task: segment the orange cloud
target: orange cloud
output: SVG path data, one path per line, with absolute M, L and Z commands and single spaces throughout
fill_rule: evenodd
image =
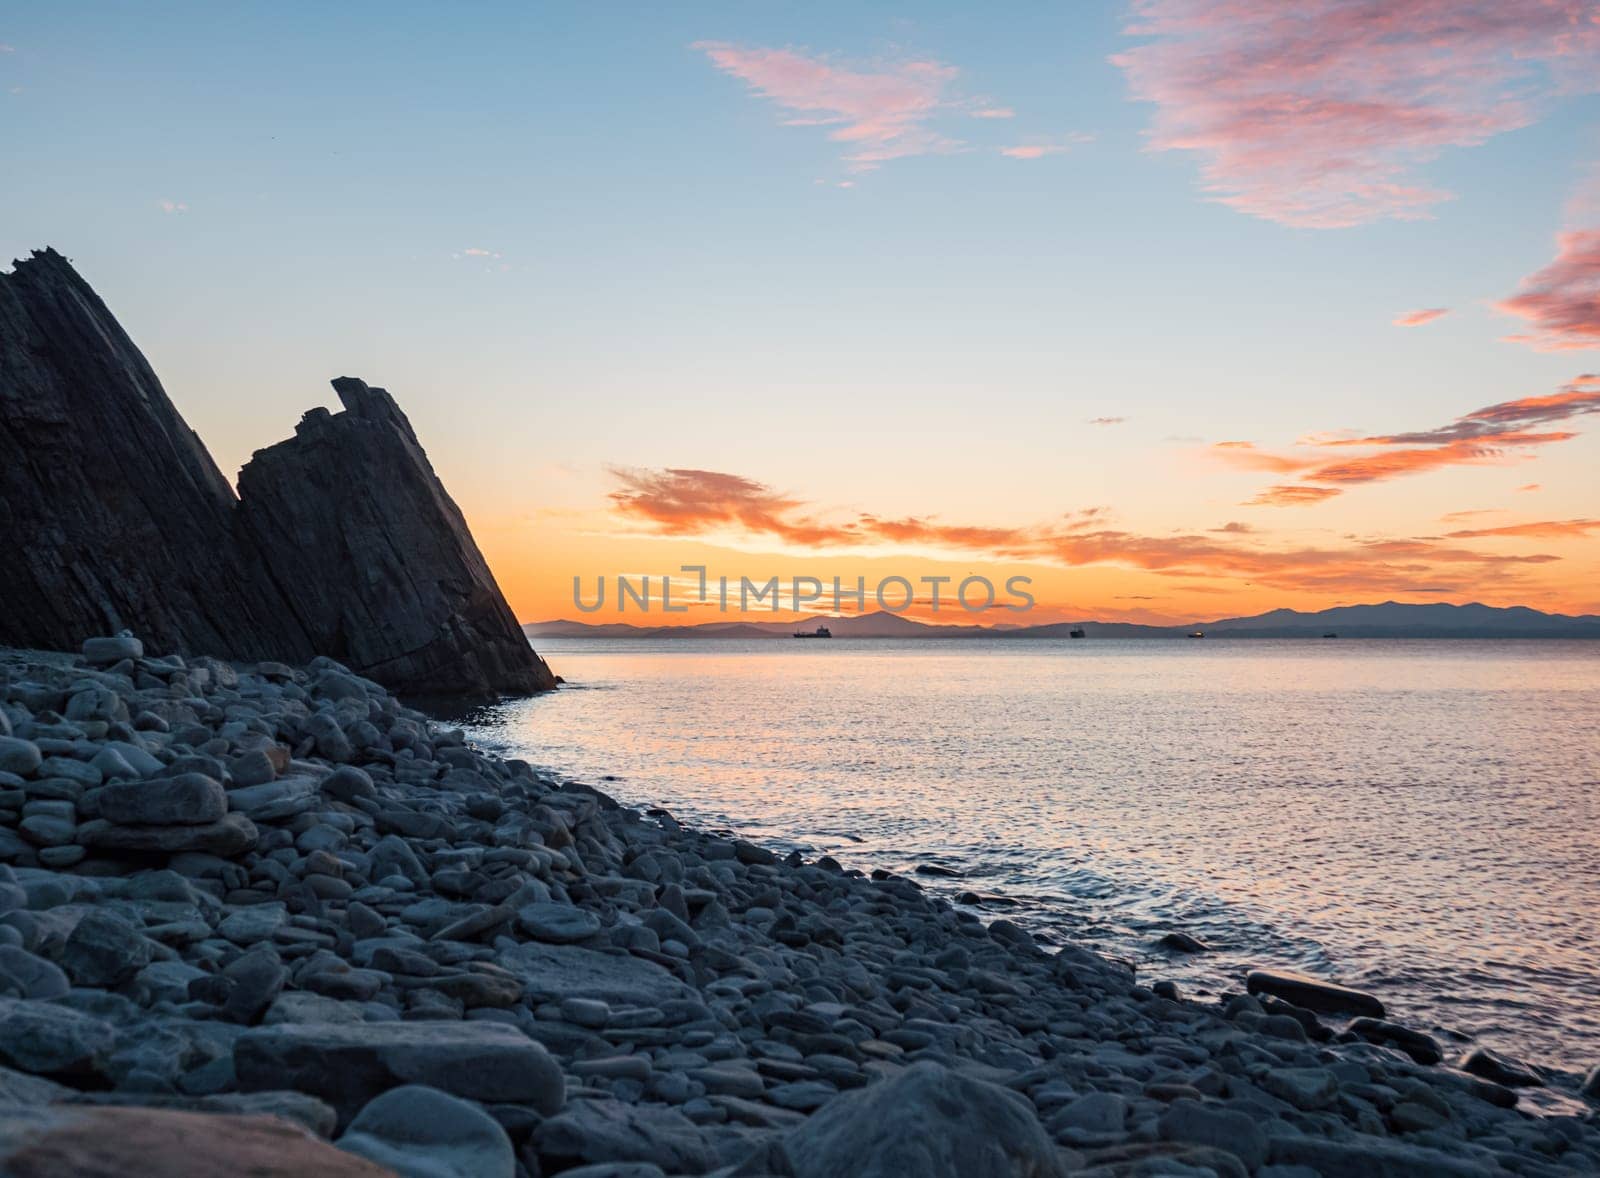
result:
M 1424 325 L 1449 314 L 1449 308 L 1428 308 L 1400 313 L 1392 321 L 1393 325 L 1403 327 L 1416 327 Z
M 1597 89 L 1600 30 L 1590 0 L 1423 0 L 1386 4 L 1325 0 L 1232 0 L 1220 4 L 1185 0 L 1134 0 L 1135 21 L 1126 32 L 1150 40 L 1112 58 L 1128 77 L 1134 96 L 1158 106 L 1149 141 L 1152 149 L 1193 151 L 1201 155 L 1203 189 L 1236 210 L 1289 225 L 1322 228 L 1346 227 L 1386 218 L 1416 219 L 1450 195 L 1421 181 L 1416 172 L 1447 148 L 1470 146 L 1536 121 L 1546 100 L 1562 92 Z
M 1213 444 L 1212 449 L 1216 456 L 1231 465 L 1252 470 L 1261 470 L 1278 473 L 1287 473 L 1303 469 L 1310 464 L 1308 460 L 1286 455 L 1278 455 L 1259 450 L 1252 441 L 1224 441 Z
M 705 53 L 717 68 L 745 82 L 756 93 L 792 113 L 787 125 L 832 127 L 828 138 L 850 146 L 845 158 L 859 169 L 869 169 L 891 159 L 954 150 L 961 143 L 927 126 L 933 117 L 953 105 L 944 92 L 960 71 L 934 61 L 907 61 L 883 64 L 871 70 L 852 69 L 792 50 L 741 46 L 705 40 L 691 46 Z
M 1276 485 L 1265 489 L 1252 499 L 1242 504 L 1248 506 L 1299 506 L 1317 503 L 1343 493 L 1337 488 L 1332 488 L 1303 485 Z
M 1546 266 L 1523 280 L 1517 294 L 1496 304 L 1497 311 L 1524 319 L 1533 331 L 1506 337 L 1508 341 L 1523 343 L 1541 352 L 1600 348 L 1600 229 L 1566 232 L 1557 236 L 1557 257 Z
M 1280 473 L 1300 472 L 1301 483 L 1339 486 L 1374 482 L 1453 466 L 1502 465 L 1531 457 L 1530 449 L 1576 438 L 1575 430 L 1532 428 L 1600 413 L 1600 374 L 1583 374 L 1554 394 L 1521 398 L 1484 407 L 1431 430 L 1372 435 L 1312 437 L 1301 443 L 1318 449 L 1364 447 L 1371 452 L 1329 462 L 1312 454 L 1276 454 L 1260 451 L 1250 442 L 1216 442 L 1211 451 L 1232 465 Z M 1262 492 L 1250 505 L 1284 506 L 1318 502 L 1335 492 L 1331 488 L 1273 486 Z
M 1228 526 L 1210 534 L 1146 535 L 1103 526 L 1104 509 L 1090 508 L 1035 526 L 952 525 L 921 517 L 888 518 L 863 511 L 840 523 L 821 522 L 808 505 L 745 476 L 686 469 L 612 471 L 623 486 L 610 496 L 614 512 L 661 535 L 683 537 L 733 531 L 758 539 L 776 539 L 817 550 L 890 544 L 913 548 L 943 548 L 999 558 L 1067 566 L 1116 565 L 1173 577 L 1207 576 L 1240 579 L 1276 589 L 1351 592 L 1464 592 L 1489 584 L 1515 586 L 1524 568 L 1558 560 L 1556 556 L 1495 554 L 1418 539 L 1357 539 L 1340 548 L 1277 548 L 1252 541 L 1243 526 Z
M 1454 531 L 1447 534 L 1448 538 L 1461 539 L 1496 537 L 1520 537 L 1546 539 L 1582 538 L 1600 530 L 1600 519 L 1573 519 L 1557 521 L 1540 521 L 1486 528 Z

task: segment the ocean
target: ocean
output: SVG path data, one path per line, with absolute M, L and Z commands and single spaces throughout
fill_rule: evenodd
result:
M 1600 824 L 1600 643 L 1545 641 L 1216 640 L 1082 641 L 933 640 L 729 641 L 542 640 L 536 645 L 569 685 L 557 693 L 483 709 L 467 717 L 473 739 L 636 803 L 663 806 L 681 821 L 838 859 L 847 867 L 901 871 L 947 897 L 977 892 L 979 913 L 1021 921 L 1047 941 L 1074 941 L 1134 963 L 1145 982 L 1168 977 L 1199 998 L 1240 990 L 1252 966 L 1294 968 L 1375 992 L 1397 1020 L 1438 1035 L 1448 1049 L 1473 1039 L 1533 1063 L 1580 1072 L 1600 1061 L 1600 856 L 1595 833 Z M 1155 945 L 1171 929 L 1202 938 L 1213 952 L 1178 956 Z M 918 865 L 959 875 L 917 875 Z

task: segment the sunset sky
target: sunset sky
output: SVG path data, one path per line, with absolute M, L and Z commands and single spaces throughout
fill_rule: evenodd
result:
M 67 2 L 0 9 L 0 248 L 7 259 L 50 244 L 69 256 L 117 314 L 229 476 L 315 404 L 335 404 L 328 378 L 355 374 L 397 395 L 523 621 L 575 616 L 571 581 L 708 566 L 712 576 L 1032 576 L 1036 620 L 1186 620 L 1399 598 L 1600 611 L 1600 1 L 1175 0 L 1000 6 L 913 4 L 95 4 Z M 656 622 L 717 620 L 703 607 Z

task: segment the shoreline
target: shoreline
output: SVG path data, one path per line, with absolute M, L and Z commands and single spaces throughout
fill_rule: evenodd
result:
M 237 1135 L 252 1114 L 275 1113 L 308 1130 L 300 1149 L 387 1165 L 468 1148 L 476 1174 L 558 1174 L 587 1165 L 638 1163 L 630 1173 L 825 1174 L 902 1161 L 914 1146 L 924 1173 L 1174 1172 L 1154 1165 L 1233 1175 L 1301 1165 L 1313 1173 L 1551 1173 L 1600 1168 L 1597 1115 L 1535 1116 L 1518 1107 L 1519 1065 L 1487 1053 L 1473 1065 L 1495 1079 L 1417 1060 L 1443 1054 L 1426 1037 L 1386 1021 L 1368 999 L 1272 978 L 1220 1005 L 1201 1005 L 1076 945 L 1050 952 L 1009 919 L 984 925 L 902 876 L 874 879 L 647 816 L 591 787 L 561 784 L 526 762 L 488 756 L 329 659 L 296 668 L 148 656 L 128 638 L 86 643 L 94 667 L 8 651 L 0 659 L 0 768 L 7 836 L 0 977 L 17 996 L 0 999 L 0 1077 L 12 1105 L 70 1110 L 74 1134 L 114 1105 L 207 1112 L 205 1131 Z M 68 1132 L 35 1115 L 34 1135 Z
M 1131 929 L 1094 936 L 1077 936 L 1045 923 L 1049 918 L 1067 922 L 1072 914 L 1052 908 L 1082 901 L 1077 896 L 1022 897 L 984 887 L 975 876 L 934 866 L 932 870 L 896 870 L 867 862 L 846 868 L 847 874 L 879 881 L 896 878 L 910 881 L 930 897 L 986 924 L 1002 919 L 1020 926 L 1046 951 L 1073 948 L 1095 954 L 1116 966 L 1125 967 L 1140 984 L 1172 983 L 1182 990 L 1186 999 L 1204 1006 L 1224 1006 L 1253 970 L 1301 975 L 1337 988 L 1348 984 L 1313 966 L 1296 963 L 1262 964 L 1253 954 L 1231 951 L 1228 958 L 1236 970 L 1183 970 L 1184 964 L 1199 965 L 1221 948 L 1194 934 L 1197 930 L 1178 921 L 1151 921 L 1161 927 L 1143 930 L 1156 938 L 1140 937 Z M 1545 1061 L 1539 1054 L 1483 1042 L 1468 1031 L 1437 1025 L 1429 1032 L 1419 1032 L 1436 1041 L 1442 1057 L 1463 1059 L 1480 1046 L 1501 1058 L 1515 1058 L 1545 1080 L 1539 1085 L 1520 1089 L 1530 1107 L 1547 1116 L 1589 1111 L 1576 1096 L 1586 1073 L 1584 1064 L 1575 1070 Z M 679 825 L 714 837 L 755 841 L 780 848 L 779 852 L 834 858 L 838 851 L 816 846 L 811 839 L 765 828 L 732 815 L 720 815 L 714 820 L 687 817 Z M 669 798 L 626 796 L 619 789 L 616 801 L 649 815 L 661 814 L 678 823 L 681 812 Z M 575 775 L 548 764 L 536 767 L 564 785 L 599 790 Z M 492 750 L 495 756 L 512 756 L 516 750 L 509 747 Z M 1233 907 L 1237 902 L 1218 898 L 1217 904 Z M 466 725 L 469 742 L 473 742 L 472 725 Z M 617 778 L 600 778 L 607 786 Z

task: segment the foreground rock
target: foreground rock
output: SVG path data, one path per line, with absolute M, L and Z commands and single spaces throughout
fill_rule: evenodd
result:
M 33 1173 L 284 1173 L 211 1161 L 237 1137 L 236 1157 L 303 1173 L 394 1172 L 421 1177 L 662 1178 L 666 1175 L 1105 1175 L 1544 1175 L 1600 1171 L 1600 1136 L 1592 1115 L 1534 1116 L 1533 1100 L 1583 1109 L 1580 1077 L 1469 1051 L 1460 1070 L 1436 1064 L 1439 1042 L 1312 979 L 1279 980 L 1202 1005 L 1079 947 L 1047 948 L 1009 919 L 985 923 L 887 872 L 876 878 L 681 827 L 517 762 L 486 756 L 337 662 L 245 667 L 114 643 L 82 657 L 0 654 L 0 716 L 12 769 L 0 770 L 0 1104 L 27 1108 L 11 1122 L 24 1151 L 61 1127 Z M 120 1127 L 127 1116 L 163 1138 L 154 1143 Z M 95 1153 L 123 1137 L 141 1148 Z
M 558 1112 L 564 1101 L 563 1073 L 541 1045 L 517 1029 L 500 1023 L 422 1022 L 383 1022 L 339 1025 L 286 1023 L 252 1030 L 236 1039 L 233 1055 L 235 1073 L 242 1091 L 289 1089 L 310 1093 L 328 1102 L 346 1120 L 374 1096 L 400 1084 L 429 1085 L 449 1094 L 478 1100 L 527 1106 L 544 1117 Z
M 310 411 L 292 439 L 258 453 L 240 474 L 241 501 L 167 396 L 152 369 L 97 295 L 62 256 L 47 248 L 0 277 L 0 523 L 6 546 L 0 569 L 0 644 L 76 650 L 81 642 L 90 665 L 110 667 L 144 654 L 133 637 L 103 635 L 128 626 L 161 649 L 302 662 L 317 654 L 334 655 L 381 683 L 420 695 L 489 696 L 549 689 L 555 677 L 528 645 L 454 502 L 438 480 L 404 414 L 387 393 L 346 377 L 334 382 L 346 412 Z
M 248 1175 L 252 1178 L 387 1178 L 391 1170 L 320 1141 L 293 1124 L 274 1117 L 215 1115 L 149 1109 L 57 1107 L 44 1112 L 36 1108 L 0 1106 L 0 1172 L 11 1178 L 60 1178 L 64 1176 L 159 1175 L 163 1178 L 214 1178 L 218 1175 Z
M 1032 1105 L 1016 1092 L 964 1077 L 932 1063 L 919 1063 L 885 1082 L 836 1098 L 773 1149 L 768 1162 L 774 1171 L 800 1178 L 825 1178 L 846 1173 L 863 1178 L 967 1178 L 1054 1178 L 1067 1172 L 1062 1157 L 1038 1120 Z
M 500 1124 L 478 1106 L 429 1088 L 412 1086 L 393 1089 L 366 1105 L 338 1142 L 339 1148 L 366 1158 L 401 1175 L 422 1178 L 514 1178 L 517 1162 L 511 1141 Z
M 1381 1020 L 1386 1014 L 1383 1004 L 1374 996 L 1337 984 L 1286 971 L 1254 970 L 1246 978 L 1248 993 L 1268 993 L 1305 1009 L 1325 1013 L 1353 1013 Z

